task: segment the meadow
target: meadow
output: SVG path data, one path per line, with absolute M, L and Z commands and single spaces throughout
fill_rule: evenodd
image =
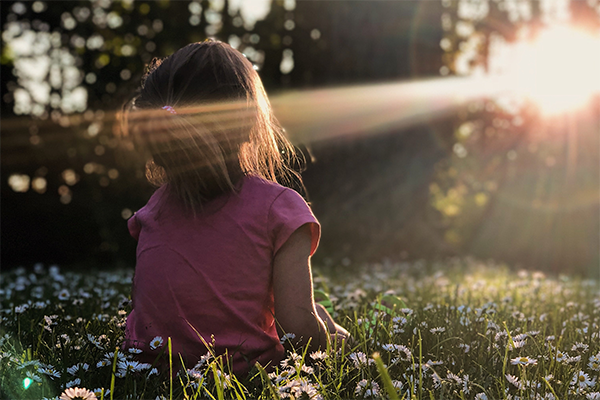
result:
M 385 262 L 354 269 L 351 275 L 342 268 L 314 268 L 314 287 L 329 293 L 333 315 L 354 337 L 353 348 L 310 353 L 301 347 L 289 350 L 286 359 L 271 374 L 256 368 L 247 378 L 230 375 L 220 358 L 208 353 L 199 364 L 182 371 L 163 371 L 135 360 L 138 349 L 120 350 L 124 325 L 130 308 L 129 299 L 133 270 L 69 272 L 54 266 L 37 265 L 3 272 L 0 278 L 1 322 L 0 357 L 0 394 L 3 399 L 173 399 L 224 398 L 247 399 L 322 399 L 355 398 L 424 399 L 600 399 L 600 291 L 598 282 L 565 275 L 551 277 L 539 272 L 513 271 L 505 266 L 468 259 L 454 259 L 438 263 L 415 262 L 397 263 Z M 383 295 L 399 297 L 406 307 L 387 308 L 380 303 Z M 168 355 L 169 338 L 157 338 L 152 344 Z M 283 339 L 293 348 L 293 334 Z

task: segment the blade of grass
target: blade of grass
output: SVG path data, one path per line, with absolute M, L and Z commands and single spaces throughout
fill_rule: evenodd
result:
M 117 347 L 115 350 L 113 361 L 113 365 L 111 377 L 110 397 L 110 400 L 113 400 L 114 393 L 115 379 L 116 368 L 119 348 Z
M 216 388 L 217 392 L 217 399 L 220 400 L 224 400 L 224 391 L 219 374 L 218 374 L 215 362 L 211 363 L 211 367 L 213 374 Z
M 422 358 L 422 340 L 421 331 L 419 328 L 418 332 L 419 336 L 418 344 L 419 342 L 419 380 L 418 384 L 419 394 L 419 398 L 422 398 L 422 383 L 423 377 Z
M 237 400 L 246 400 L 246 396 L 245 393 L 246 389 L 244 385 L 239 381 L 235 375 L 231 375 L 231 379 L 235 384 L 235 386 L 233 386 L 234 393 Z
M 391 400 L 399 400 L 399 398 L 396 390 L 392 383 L 391 379 L 387 370 L 383 363 L 379 353 L 375 352 L 372 357 L 375 361 L 378 370 L 386 390 L 390 399 Z
M 501 384 L 502 394 L 503 398 L 506 398 L 505 385 L 506 370 L 508 357 L 509 347 L 508 343 L 511 343 L 514 348 L 514 343 L 511 335 L 506 323 L 506 321 L 503 321 L 503 324 L 507 333 L 508 337 L 508 342 L 505 348 L 505 354 L 504 354 L 502 371 Z
M 169 369 L 170 375 L 169 377 L 170 381 L 170 385 L 169 387 L 170 391 L 170 395 L 169 400 L 173 400 L 173 375 L 172 354 L 172 344 L 171 337 L 168 337 L 168 342 L 169 362 Z
M 259 371 L 264 384 L 268 387 L 269 391 L 270 394 L 273 399 L 274 400 L 280 400 L 280 397 L 275 389 L 275 388 L 269 378 L 268 375 L 262 366 L 257 362 L 256 364 L 255 364 Z
M 558 395 L 556 393 L 553 388 L 545 377 L 541 377 L 542 381 L 546 384 L 554 396 L 556 400 L 560 400 Z

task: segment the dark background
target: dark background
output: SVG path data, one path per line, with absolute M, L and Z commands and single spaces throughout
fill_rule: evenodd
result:
M 119 177 L 106 187 L 98 186 L 98 175 L 82 173 L 83 165 L 92 161 L 108 166 L 119 165 L 119 154 L 109 149 L 100 157 L 92 151 L 101 136 L 110 136 L 110 123 L 99 137 L 84 140 L 77 133 L 85 124 L 65 128 L 51 121 L 12 116 L 10 92 L 6 90 L 14 80 L 9 63 L 0 66 L 0 85 L 9 95 L 4 97 L 0 182 L 2 238 L 0 244 L 2 267 L 39 262 L 60 264 L 134 262 L 135 241 L 128 237 L 121 210 L 128 208 L 134 211 L 144 204 L 153 189 L 139 177 L 141 165 L 122 165 Z M 425 224 L 429 177 L 434 164 L 444 153 L 432 139 L 432 127 L 426 125 L 406 131 L 385 133 L 371 138 L 356 137 L 308 145 L 314 160 L 303 176 L 314 211 L 323 226 L 323 235 L 316 262 L 362 261 L 366 259 L 380 260 L 385 256 L 403 258 L 436 254 L 440 248 L 434 227 Z M 441 35 L 435 3 L 375 1 L 302 1 L 298 2 L 293 11 L 286 11 L 282 3 L 275 1 L 267 18 L 257 22 L 251 33 L 256 33 L 262 38 L 255 48 L 263 50 L 265 55 L 260 74 L 270 95 L 286 89 L 319 87 L 406 79 L 411 77 L 436 75 L 442 62 L 438 43 Z M 113 63 L 97 71 L 98 81 L 89 86 L 89 110 L 112 110 L 129 97 L 139 81 L 144 66 L 139 54 L 135 57 L 115 57 Z M 172 2 L 166 8 L 149 2 L 164 24 L 163 30 L 153 38 L 157 48 L 151 56 L 163 56 L 191 41 L 205 39 L 205 20 L 197 27 L 180 23 L 189 17 L 188 2 Z M 33 191 L 14 193 L 6 183 L 10 174 L 17 172 L 35 176 L 42 166 L 47 168 L 48 190 L 43 194 Z M 149 18 L 134 12 L 124 13 L 128 18 L 121 28 L 108 33 L 90 24 L 79 24 L 74 31 L 94 29 L 108 37 L 122 35 Z M 60 173 L 67 168 L 74 169 L 81 179 L 71 188 L 73 194 L 70 204 L 61 204 L 57 190 L 62 183 Z M 60 29 L 60 14 L 80 5 L 76 0 L 49 7 L 39 18 Z M 233 16 L 223 12 L 223 26 L 216 37 L 226 41 L 232 32 L 243 38 L 245 30 L 232 25 Z M 283 47 L 293 49 L 295 68 L 285 76 L 279 69 Z M 33 147 L 27 140 L 33 125 L 38 126 L 42 144 Z M 124 64 L 134 71 L 128 83 L 115 79 Z M 94 52 L 81 54 L 85 70 L 93 70 Z M 108 96 L 104 89 L 107 82 L 118 82 L 117 92 Z M 289 31 L 282 27 L 286 18 L 294 20 L 295 28 Z M 276 43 L 287 36 L 293 39 L 289 46 Z M 314 40 L 310 33 L 315 29 L 320 30 L 320 39 Z M 19 19 L 33 19 L 34 13 L 29 11 Z M 4 2 L 4 11 L 12 5 Z M 68 148 L 77 149 L 68 156 Z M 72 34 L 62 28 L 63 35 Z
M 87 112 L 70 116 L 68 122 L 51 106 L 42 117 L 14 116 L 12 94 L 18 85 L 11 58 L 2 52 L 2 88 L 1 255 L 3 268 L 40 262 L 83 267 L 94 265 L 134 265 L 136 242 L 127 235 L 124 209 L 134 211 L 143 206 L 154 189 L 143 179 L 143 162 L 121 148 L 113 133 L 115 122 L 112 114 L 135 92 L 146 63 L 154 56 L 165 56 L 190 42 L 206 39 L 208 2 L 202 1 L 201 23 L 193 27 L 188 21 L 190 14 L 188 1 L 134 2 L 130 7 L 116 1 L 105 8 L 105 12 L 116 11 L 124 20 L 118 28 L 103 27 L 89 18 L 72 29 L 64 29 L 63 15 L 77 7 L 100 8 L 85 1 L 47 2 L 45 11 L 36 14 L 27 2 L 24 14 L 13 13 L 14 2 L 0 3 L 3 26 L 9 21 L 45 22 L 51 31 L 61 32 L 63 45 L 77 56 L 80 70 L 97 74 L 95 84 L 82 83 L 88 90 Z M 466 106 L 452 114 L 434 118 L 417 126 L 363 136 L 359 135 L 298 145 L 307 147 L 313 159 L 303 176 L 313 210 L 322 225 L 322 243 L 313 260 L 320 265 L 346 265 L 372 261 L 426 258 L 432 260 L 454 255 L 493 258 L 522 266 L 558 272 L 594 273 L 598 267 L 598 201 L 593 201 L 582 209 L 559 211 L 547 233 L 517 246 L 513 240 L 523 220 L 518 218 L 502 230 L 496 230 L 499 221 L 517 214 L 500 201 L 497 194 L 523 183 L 523 175 L 511 172 L 512 166 L 503 161 L 496 163 L 488 177 L 498 187 L 487 194 L 492 198 L 481 208 L 464 201 L 463 219 L 449 219 L 433 204 L 432 182 L 443 188 L 459 185 L 460 177 L 445 173 L 452 169 L 455 131 L 467 115 Z M 438 77 L 449 56 L 439 46 L 445 34 L 439 20 L 445 8 L 438 1 L 298 1 L 294 9 L 286 9 L 283 2 L 273 1 L 269 14 L 251 29 L 239 25 L 240 15 L 230 11 L 228 1 L 220 12 L 222 24 L 213 36 L 226 42 L 231 34 L 240 37 L 242 44 L 264 52 L 259 72 L 270 96 L 292 89 L 306 89 Z M 10 176 L 15 173 L 46 177 L 47 191 L 17 193 L 7 184 Z M 468 167 L 478 172 L 491 164 L 493 157 L 484 151 L 490 142 L 482 139 L 472 145 L 477 156 Z M 71 43 L 74 33 L 86 39 L 97 32 L 106 40 L 102 49 L 78 48 Z M 68 186 L 71 201 L 64 205 L 58 190 L 66 184 L 62 172 L 72 168 L 79 180 Z M 495 28 L 510 37 L 514 25 L 496 9 L 491 9 Z M 506 151 L 526 146 L 514 137 L 495 138 L 495 147 Z M 293 49 L 294 69 L 287 75 L 279 70 L 284 49 Z M 598 162 L 580 166 L 593 188 L 597 188 Z M 123 42 L 135 45 L 136 53 L 127 57 L 116 50 Z M 158 19 L 163 28 L 141 36 L 138 25 L 153 27 Z M 90 124 L 101 123 L 100 133 L 92 137 L 86 133 Z M 96 60 L 107 53 L 111 62 L 99 68 Z M 488 113 L 479 117 L 487 124 L 499 114 Z M 102 166 L 86 174 L 84 166 L 91 162 Z M 559 141 L 549 145 L 554 152 L 565 152 Z M 596 137 L 577 145 L 598 147 Z M 119 76 L 126 67 L 132 74 L 126 81 Z M 284 28 L 287 20 L 295 21 L 293 30 Z M 117 178 L 108 176 L 110 168 L 118 170 Z M 252 43 L 251 34 L 259 35 L 259 43 Z M 573 230 L 576 240 L 564 241 Z M 40 143 L 33 144 L 31 137 L 37 136 Z M 321 35 L 313 38 L 315 28 Z M 533 222 L 541 228 L 545 222 Z

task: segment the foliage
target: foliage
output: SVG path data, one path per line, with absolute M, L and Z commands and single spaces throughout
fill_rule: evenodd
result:
M 136 349 L 121 349 L 132 272 L 128 270 L 76 273 L 39 265 L 32 271 L 22 268 L 2 274 L 2 336 L 0 358 L 2 398 L 53 398 L 68 387 L 84 387 L 99 394 L 104 388 L 104 398 L 172 398 L 252 398 L 384 398 L 394 386 L 399 398 L 531 399 L 594 399 L 599 397 L 600 346 L 600 293 L 597 281 L 584 281 L 566 276 L 548 277 L 541 273 L 511 272 L 501 266 L 481 263 L 468 259 L 436 264 L 417 263 L 377 264 L 351 274 L 321 273 L 315 279 L 316 285 L 329 293 L 334 305 L 334 317 L 354 336 L 353 348 L 349 350 L 329 348 L 322 352 L 307 353 L 305 349 L 293 347 L 294 339 L 288 336 L 292 349 L 278 368 L 269 374 L 256 370 L 246 377 L 230 375 L 220 358 L 208 353 L 199 364 L 176 375 L 135 361 Z M 386 314 L 378 306 L 382 293 L 399 295 L 409 307 Z M 378 357 L 385 366 L 389 380 L 375 361 Z M 167 338 L 156 343 L 168 353 Z M 21 386 L 26 377 L 32 382 L 27 391 Z
M 592 182 L 598 178 L 597 157 L 597 130 L 594 118 L 583 112 L 566 114 L 548 119 L 542 107 L 517 93 L 492 93 L 466 103 L 453 123 L 453 135 L 442 137 L 449 156 L 438 162 L 430 191 L 430 202 L 441 218 L 446 241 L 463 252 L 482 257 L 491 257 L 556 271 L 566 263 L 577 266 L 578 272 L 594 272 L 598 265 L 597 246 L 585 251 L 569 246 L 558 251 L 561 242 L 569 241 L 567 232 L 576 232 L 577 237 L 572 243 L 585 242 L 590 235 L 597 237 L 597 224 L 588 222 L 598 216 L 598 208 L 589 203 L 578 208 L 573 205 L 589 191 L 599 189 Z M 444 63 L 439 74 L 465 77 L 496 73 L 506 64 L 515 63 L 506 50 L 510 45 L 535 39 L 543 30 L 568 24 L 594 32 L 600 27 L 600 5 L 595 1 L 586 2 L 566 1 L 551 7 L 535 1 L 492 1 L 444 0 L 441 21 L 444 34 L 440 42 Z M 555 82 L 543 82 L 550 97 L 557 90 L 551 87 L 560 81 L 568 81 L 575 71 L 566 71 L 565 76 L 553 76 Z M 535 70 L 542 74 L 551 60 L 538 60 Z M 586 207 L 587 219 L 582 216 L 582 207 Z M 588 109 L 589 114 L 597 102 L 598 98 Z M 573 41 L 572 46 L 581 45 Z

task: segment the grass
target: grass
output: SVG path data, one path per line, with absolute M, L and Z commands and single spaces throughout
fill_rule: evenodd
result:
M 99 399 L 191 399 L 366 398 L 417 399 L 600 399 L 600 292 L 598 283 L 567 276 L 547 277 L 540 273 L 512 272 L 504 267 L 465 259 L 433 264 L 423 262 L 369 265 L 351 274 L 315 273 L 315 286 L 330 294 L 334 308 L 334 318 L 352 334 L 355 342 L 350 352 L 329 350 L 310 354 L 300 347 L 288 352 L 288 357 L 277 370 L 269 374 L 257 366 L 246 378 L 230 375 L 221 357 L 208 353 L 200 364 L 180 373 L 160 372 L 151 365 L 136 362 L 134 353 L 120 349 L 129 302 L 132 270 L 71 272 L 40 265 L 3 272 L 1 280 L 0 396 L 7 399 L 58 398 L 69 387 L 87 388 Z M 383 294 L 399 296 L 408 308 L 383 311 L 378 305 Z M 162 347 L 171 359 L 179 356 L 168 352 L 170 338 L 163 338 Z

